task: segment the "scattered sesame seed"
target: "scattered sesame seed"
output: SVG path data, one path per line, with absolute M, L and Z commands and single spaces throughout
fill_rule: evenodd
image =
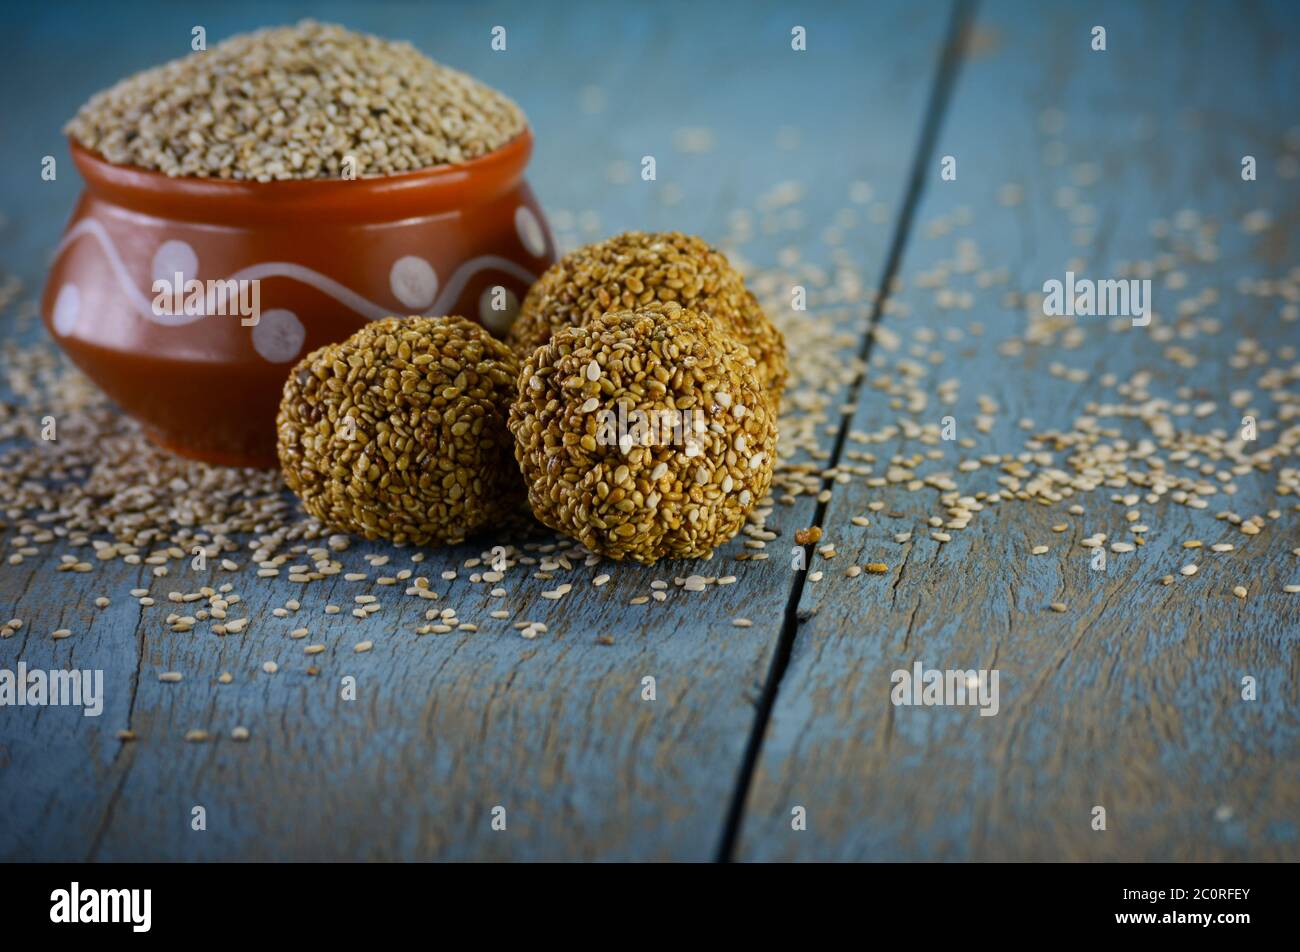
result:
M 797 544 L 802 545 L 814 544 L 821 540 L 822 534 L 822 529 L 818 526 L 813 526 L 808 528 L 797 530 L 795 534 L 795 540 Z

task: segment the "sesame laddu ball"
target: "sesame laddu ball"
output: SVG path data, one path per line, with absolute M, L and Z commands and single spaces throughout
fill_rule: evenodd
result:
M 778 400 L 787 378 L 786 350 L 783 336 L 764 313 L 756 297 L 744 285 L 743 277 L 733 268 L 724 255 L 699 238 L 677 232 L 629 232 L 573 251 L 547 270 L 529 292 L 506 339 L 523 360 L 562 327 L 580 325 L 611 310 L 636 308 L 655 302 L 674 302 L 712 318 L 718 326 L 745 345 L 756 360 L 759 383 Z
M 608 313 L 577 326 L 563 328 L 525 360 L 509 422 L 533 513 L 545 525 L 576 538 L 597 554 L 649 563 L 665 557 L 703 557 L 735 535 L 770 486 L 776 449 L 776 419 L 757 378 L 754 359 L 744 347 L 699 313 L 671 304 Z
M 460 317 L 391 317 L 369 324 L 345 341 L 313 351 L 294 368 L 285 384 L 278 419 L 278 453 L 285 480 L 307 512 L 333 528 L 364 536 L 420 545 L 454 544 L 490 523 L 507 518 L 522 502 L 522 490 L 506 420 L 517 385 L 518 363 L 512 352 L 478 325 Z

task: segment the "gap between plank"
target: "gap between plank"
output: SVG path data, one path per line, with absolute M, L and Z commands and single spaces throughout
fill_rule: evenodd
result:
M 965 51 L 968 32 L 975 16 L 976 0 L 956 0 L 944 39 L 939 65 L 927 104 L 921 134 L 903 202 L 869 320 L 858 355 L 864 367 L 863 374 L 850 387 L 846 403 L 857 405 L 874 339 L 874 330 L 881 320 L 883 304 L 899 267 L 911 229 L 912 219 L 920 203 L 931 158 Z M 805 572 L 797 575 L 788 600 L 776 648 L 762 692 L 725 823 L 715 861 L 732 863 L 742 826 L 744 808 L 762 744 L 782 680 L 790 660 L 799 623 L 798 609 L 805 583 Z M 853 416 L 845 414 L 841 420 L 830 457 L 829 469 L 839 464 Z M 829 504 L 818 502 L 811 525 L 822 525 Z
M 129 759 L 120 772 L 116 783 L 93 836 L 85 862 L 95 862 L 128 777 L 134 765 L 136 742 L 118 741 L 118 748 L 110 765 L 110 769 L 116 768 L 123 755 Z M 146 645 L 145 622 L 142 614 L 135 631 L 137 647 L 137 663 L 131 685 L 126 727 L 128 731 L 133 730 L 134 714 L 140 681 L 143 669 Z

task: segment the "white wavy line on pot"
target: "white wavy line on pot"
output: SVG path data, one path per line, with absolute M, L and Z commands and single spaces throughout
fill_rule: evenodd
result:
M 244 268 L 226 280 L 258 280 L 270 277 L 288 277 L 312 286 L 372 321 L 392 315 L 393 310 L 373 303 L 339 283 L 304 266 L 282 262 L 272 262 Z M 536 279 L 533 274 L 509 259 L 491 255 L 485 255 L 464 262 L 455 272 L 430 309 L 424 312 L 422 316 L 441 316 L 447 314 L 447 309 L 457 299 L 470 278 L 482 271 L 494 268 L 505 272 L 531 286 Z
M 375 304 L 335 280 L 304 266 L 288 262 L 267 262 L 242 269 L 224 280 L 261 280 L 274 277 L 285 277 L 310 286 L 325 294 L 369 320 L 379 320 L 389 315 L 392 310 Z
M 222 281 L 260 280 L 272 277 L 285 277 L 311 286 L 370 320 L 378 320 L 390 315 L 391 309 L 377 305 L 333 279 L 314 270 L 291 262 L 267 262 L 242 269 Z M 70 229 L 56 248 L 54 257 L 56 261 L 71 243 L 87 233 L 96 239 L 108 260 L 120 287 L 137 311 L 148 319 L 167 326 L 178 326 L 200 320 L 204 315 L 157 315 L 149 302 L 136 288 L 110 236 L 102 224 L 93 218 L 86 218 Z M 487 268 L 497 268 L 530 285 L 536 280 L 534 275 L 516 263 L 500 256 L 486 255 L 465 261 L 455 272 L 426 315 L 444 315 L 447 307 L 456 300 L 471 277 Z
M 134 284 L 111 238 L 102 224 L 93 218 L 88 218 L 83 220 L 68 231 L 55 250 L 53 261 L 57 261 L 71 243 L 84 235 L 89 234 L 97 240 L 108 261 L 121 290 L 126 294 L 132 304 L 138 311 L 153 319 L 151 303 L 139 291 Z M 197 321 L 199 315 L 192 318 Z
M 503 271 L 530 286 L 536 281 L 536 277 L 521 266 L 508 259 L 492 255 L 486 255 L 468 260 L 459 267 L 437 298 L 429 314 L 435 315 L 445 315 L 449 306 L 454 303 L 471 277 L 484 270 L 494 268 Z M 472 319 L 474 315 L 463 315 Z

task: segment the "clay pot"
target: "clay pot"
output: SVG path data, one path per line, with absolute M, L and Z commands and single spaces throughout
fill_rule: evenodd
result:
M 274 421 L 284 379 L 296 361 L 315 348 L 344 339 L 367 321 L 394 314 L 462 314 L 503 335 L 532 281 L 556 259 L 553 239 L 523 173 L 531 152 L 532 134 L 526 131 L 504 147 L 467 163 L 378 178 L 256 182 L 185 178 L 111 164 L 71 142 L 72 156 L 87 184 L 58 248 L 41 303 L 45 324 L 73 361 L 160 445 L 187 456 L 221 465 L 276 466 Z

